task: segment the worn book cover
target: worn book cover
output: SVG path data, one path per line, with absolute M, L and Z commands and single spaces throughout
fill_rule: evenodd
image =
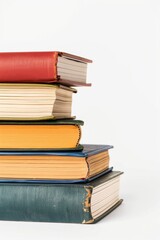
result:
M 0 220 L 15 221 L 57 222 L 72 223 L 93 223 L 98 221 L 109 213 L 122 203 L 119 194 L 120 175 L 123 173 L 113 171 L 94 180 L 88 183 L 66 184 L 54 184 L 32 183 L 0 183 Z

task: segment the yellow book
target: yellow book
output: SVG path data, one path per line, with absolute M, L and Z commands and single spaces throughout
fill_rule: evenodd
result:
M 22 150 L 32 149 L 33 150 L 40 149 L 44 150 L 48 150 L 48 149 L 52 150 L 59 149 L 57 150 L 66 149 L 73 149 L 78 147 L 81 135 L 81 130 L 80 125 L 84 125 L 82 121 L 74 120 L 49 120 L 45 121 L 31 121 L 33 122 L 27 121 L 0 121 L 0 150 L 10 149 L 13 150 L 17 149 Z
M 92 178 L 98 174 L 101 174 L 109 168 L 109 155 L 108 150 L 113 146 L 103 145 L 83 145 L 83 151 L 42 151 L 40 150 L 35 152 L 31 151 L 18 151 L 20 152 L 12 151 L 0 151 L 0 179 L 10 179 L 37 180 L 79 180 L 83 180 Z

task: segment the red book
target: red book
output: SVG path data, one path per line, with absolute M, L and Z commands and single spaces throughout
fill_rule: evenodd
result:
M 92 61 L 88 59 L 77 56 L 71 54 L 60 52 L 4 52 L 0 54 L 0 82 L 3 83 L 59 83 L 70 86 L 90 86 L 91 84 L 86 84 L 87 67 L 87 63 L 91 63 Z

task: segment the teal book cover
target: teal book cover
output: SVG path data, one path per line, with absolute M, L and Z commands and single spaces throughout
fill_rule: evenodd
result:
M 119 196 L 119 185 L 121 172 L 112 171 L 88 183 L 66 184 L 59 184 L 17 183 L 0 183 L 0 220 L 13 221 L 21 221 L 44 222 L 53 222 L 76 223 L 92 223 L 96 222 L 105 216 L 121 204 L 122 201 Z

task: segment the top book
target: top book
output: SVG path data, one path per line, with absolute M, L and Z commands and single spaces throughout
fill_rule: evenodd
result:
M 55 51 L 53 52 L 0 52 L 0 82 L 3 83 L 58 83 L 70 86 L 90 86 L 91 84 L 86 84 L 87 67 L 87 63 L 91 63 L 91 60 L 74 55 L 62 52 Z

